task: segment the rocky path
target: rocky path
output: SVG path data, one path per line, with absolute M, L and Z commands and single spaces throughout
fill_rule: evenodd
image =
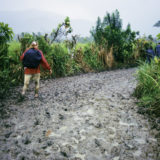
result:
M 155 138 L 156 130 L 151 129 L 148 120 L 141 115 L 137 113 L 136 99 L 132 96 L 136 83 L 134 76 L 135 69 L 129 69 L 98 73 L 92 73 L 78 76 L 41 81 L 40 96 L 37 100 L 33 98 L 33 84 L 31 84 L 24 101 L 17 100 L 17 96 L 16 93 L 12 95 L 12 100 L 8 100 L 9 106 L 10 117 L 1 120 L 0 139 L 0 160 L 160 160 L 160 145 Z

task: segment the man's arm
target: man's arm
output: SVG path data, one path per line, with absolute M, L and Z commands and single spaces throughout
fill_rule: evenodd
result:
M 39 50 L 39 52 L 40 52 L 42 57 L 41 64 L 44 69 L 52 70 L 51 69 L 51 68 L 44 56 L 42 51 Z
M 24 53 L 20 56 L 20 60 L 22 61 L 24 57 L 24 55 L 28 50 L 27 48 Z

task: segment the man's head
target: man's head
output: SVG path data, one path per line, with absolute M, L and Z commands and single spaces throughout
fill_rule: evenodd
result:
M 34 40 L 31 44 L 31 48 L 38 48 L 38 43 L 35 41 Z

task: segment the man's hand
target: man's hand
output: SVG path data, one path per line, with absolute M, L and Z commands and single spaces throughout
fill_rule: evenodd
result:
M 49 70 L 51 76 L 52 73 L 52 69 Z

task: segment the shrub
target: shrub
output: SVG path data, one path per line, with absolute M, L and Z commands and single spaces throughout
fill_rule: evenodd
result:
M 133 44 L 133 49 L 134 47 L 133 52 L 133 58 L 137 60 L 140 60 L 145 61 L 146 59 L 146 51 L 150 45 L 151 46 L 154 48 L 155 47 L 155 43 L 153 41 L 149 40 L 145 37 L 143 37 L 138 39 L 137 39 L 135 44 Z
M 13 37 L 13 33 L 12 29 L 7 25 L 9 24 L 0 23 L 0 63 L 1 61 L 0 66 L 0 99 L 5 97 L 5 95 L 7 92 L 10 86 L 10 79 L 11 81 L 10 74 L 10 59 L 8 57 L 8 43 Z
M 22 54 L 21 51 L 21 45 L 20 43 L 16 41 L 11 41 L 13 42 L 9 43 L 8 54 L 8 56 L 10 60 L 10 71 L 11 71 L 10 75 L 12 86 L 17 84 L 23 81 L 23 67 L 21 62 L 20 61 L 20 55 Z
M 43 51 L 44 55 L 50 54 L 52 50 L 51 46 L 47 41 L 44 36 L 37 36 L 36 39 L 38 41 L 38 45 L 39 49 Z
M 68 73 L 67 69 L 67 65 L 71 56 L 72 55 L 69 55 L 67 48 L 62 44 L 54 44 L 53 46 L 52 55 L 53 65 L 54 71 L 53 69 L 55 76 L 66 76 Z
M 137 72 L 137 79 L 138 83 L 134 95 L 140 100 L 139 103 L 140 107 L 146 108 L 144 109 L 149 113 L 153 113 L 157 115 L 158 116 L 160 116 L 160 60 L 156 59 L 151 62 L 151 64 L 146 63 L 142 63 L 142 64 L 139 68 Z
M 85 62 L 89 65 L 91 69 L 98 71 L 98 70 L 102 70 L 104 67 L 103 63 L 102 62 L 101 60 L 100 62 L 98 55 L 99 57 L 99 51 L 98 47 L 94 46 L 96 45 L 89 44 L 85 46 L 84 49 L 83 53 L 84 59 Z
M 32 34 L 31 36 L 31 34 L 22 32 L 20 36 L 18 36 L 18 39 L 21 44 L 21 52 L 24 52 L 26 49 L 27 48 L 29 47 L 33 40 L 34 42 L 35 38 Z
M 131 31 L 131 27 L 128 23 L 126 30 L 123 30 L 122 27 L 122 21 L 119 13 L 117 9 L 115 12 L 111 14 L 107 13 L 103 19 L 103 21 L 98 17 L 96 25 L 91 31 L 91 33 L 93 37 L 96 44 L 100 46 L 103 46 L 103 48 L 106 48 L 107 45 L 107 50 L 110 50 L 113 46 L 113 52 L 114 58 L 117 62 L 121 62 L 123 63 L 129 60 L 133 51 L 133 45 L 135 42 L 136 35 L 138 35 L 138 32 Z
M 9 43 L 8 51 L 8 55 L 12 63 L 17 64 L 19 63 L 21 52 L 21 44 L 20 43 L 16 41 L 13 41 Z
M 79 67 L 80 71 L 84 72 L 84 73 L 88 72 L 92 70 L 90 66 L 85 62 L 84 57 L 84 48 L 83 47 L 85 46 L 81 46 L 81 48 L 79 44 L 78 46 L 80 47 L 75 49 L 73 58 L 75 62 L 76 62 Z

